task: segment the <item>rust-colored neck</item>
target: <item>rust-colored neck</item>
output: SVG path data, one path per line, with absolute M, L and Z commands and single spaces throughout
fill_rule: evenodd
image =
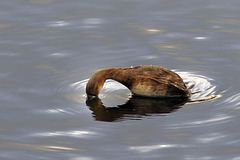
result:
M 86 92 L 88 96 L 98 96 L 104 84 L 107 79 L 112 79 L 117 81 L 128 87 L 128 84 L 126 82 L 127 76 L 126 78 L 126 73 L 123 69 L 119 68 L 113 68 L 109 69 L 106 69 L 96 72 L 89 80 L 86 87 Z

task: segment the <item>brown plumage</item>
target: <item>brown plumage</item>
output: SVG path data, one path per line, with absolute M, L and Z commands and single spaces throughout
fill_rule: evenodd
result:
M 126 86 L 133 94 L 138 96 L 153 97 L 190 97 L 190 92 L 187 88 L 185 84 L 180 76 L 174 72 L 165 68 L 157 66 L 151 66 L 145 65 L 147 66 L 139 66 L 128 68 L 113 68 L 101 70 L 95 73 L 89 80 L 86 87 L 86 92 L 89 97 L 98 96 L 104 84 L 107 79 L 112 79 Z

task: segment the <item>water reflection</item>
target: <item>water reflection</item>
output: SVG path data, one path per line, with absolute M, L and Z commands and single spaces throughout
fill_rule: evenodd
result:
M 50 23 L 49 26 L 52 27 L 61 27 L 70 25 L 70 23 L 65 21 L 57 21 Z
M 221 133 L 212 133 L 205 135 L 201 135 L 198 139 L 197 137 L 197 141 L 199 141 L 201 143 L 213 143 L 217 141 L 219 141 L 224 138 L 226 138 L 226 135 L 225 135 Z
M 216 126 L 218 124 L 223 124 L 229 122 L 234 117 L 226 114 L 219 114 L 221 115 L 216 115 L 212 117 L 204 118 L 197 119 L 189 122 L 184 122 L 180 124 L 178 123 L 179 124 L 174 124 L 168 125 L 168 128 L 175 129 L 192 128 L 197 128 L 203 126 Z
M 123 120 L 123 118 L 129 117 L 131 119 L 138 119 L 142 117 L 142 116 L 146 116 L 150 114 L 163 114 L 172 112 L 178 109 L 188 101 L 188 99 L 178 99 L 174 98 L 162 99 L 151 98 L 135 97 L 131 97 L 125 104 L 119 105 L 116 107 L 105 107 L 100 98 L 88 99 L 86 100 L 86 104 L 93 113 L 92 113 L 95 119 L 99 121 L 105 121 L 110 122 L 114 121 Z
M 159 144 L 159 145 L 143 146 L 133 146 L 129 147 L 129 150 L 132 150 L 144 153 L 145 152 L 150 152 L 156 150 L 170 148 L 183 148 L 188 146 L 177 144 Z
M 2 146 L 0 146 L 1 148 L 16 149 L 21 149 L 29 151 L 40 151 L 57 152 L 63 152 L 76 151 L 81 152 L 86 151 L 83 149 L 70 147 L 66 147 L 62 145 L 64 144 L 58 145 L 47 145 L 35 144 L 21 143 L 15 142 L 11 142 L 5 141 L 7 142 L 1 142 Z
M 96 135 L 96 133 L 91 131 L 83 130 L 72 130 L 70 131 L 62 131 L 50 132 L 36 133 L 31 135 L 31 136 L 44 137 L 50 137 L 65 136 L 80 138 L 83 138 L 88 137 L 94 135 Z

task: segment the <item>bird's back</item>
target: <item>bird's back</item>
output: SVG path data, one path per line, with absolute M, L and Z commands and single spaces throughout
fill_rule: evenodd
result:
M 189 97 L 190 93 L 182 79 L 179 75 L 172 71 L 162 67 L 154 66 L 137 66 L 127 69 L 128 78 L 129 77 L 131 77 L 132 83 L 130 89 L 133 93 L 134 94 L 142 96 L 157 97 L 173 97 L 184 96 Z

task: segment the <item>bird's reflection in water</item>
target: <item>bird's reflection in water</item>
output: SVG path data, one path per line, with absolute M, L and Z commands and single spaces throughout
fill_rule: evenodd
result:
M 141 117 L 153 114 L 164 114 L 172 112 L 178 109 L 188 101 L 188 99 L 178 98 L 158 99 L 154 98 L 132 97 L 126 103 L 122 105 L 118 105 L 117 107 L 105 107 L 100 98 L 88 99 L 86 100 L 86 104 L 93 113 L 92 113 L 95 120 L 100 121 L 108 121 L 106 122 L 120 121 L 127 117 L 131 119 L 138 119 Z

